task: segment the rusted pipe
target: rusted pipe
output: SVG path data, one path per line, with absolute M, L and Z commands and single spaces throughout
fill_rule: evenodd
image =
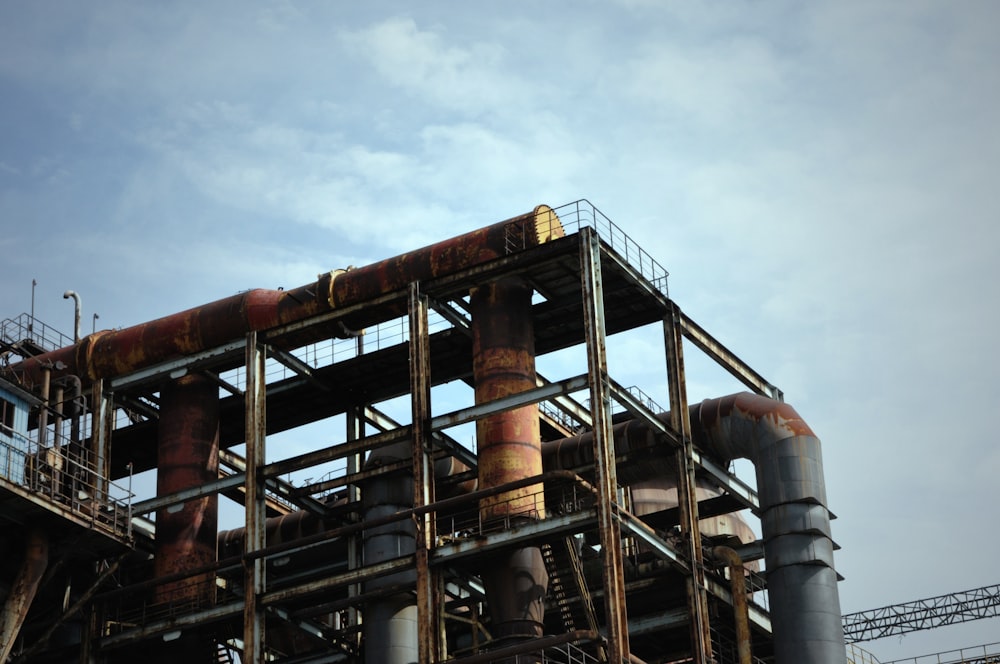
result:
M 217 384 L 204 377 L 192 373 L 163 386 L 158 430 L 157 495 L 167 495 L 202 485 L 218 478 L 219 413 Z M 160 577 L 209 565 L 216 561 L 218 496 L 214 494 L 187 501 L 182 504 L 157 511 L 154 557 L 154 576 Z M 203 607 L 214 602 L 214 576 L 202 575 L 184 581 L 161 584 L 154 592 L 154 602 L 190 602 Z
M 337 270 L 319 276 L 317 281 L 291 290 L 252 290 L 155 320 L 120 330 L 94 332 L 73 345 L 24 360 L 10 368 L 23 384 L 37 385 L 43 365 L 59 367 L 58 372 L 80 375 L 85 381 L 128 374 L 142 368 L 218 346 L 243 337 L 250 331 L 261 331 L 307 319 L 315 315 L 358 304 L 404 289 L 410 282 L 431 280 L 482 265 L 513 252 L 532 247 L 563 235 L 558 218 L 548 206 L 540 205 L 530 212 L 457 237 L 360 268 L 346 271 Z M 341 319 L 335 328 L 307 334 L 328 337 L 343 335 L 385 318 L 391 311 L 367 308 Z M 318 338 L 300 336 L 294 338 L 295 344 L 302 345 Z
M 731 548 L 723 546 L 715 546 L 711 552 L 714 557 L 727 565 L 729 573 L 735 624 L 738 660 L 738 664 L 752 664 L 751 637 L 749 622 L 749 612 L 745 578 L 745 570 L 743 562 L 738 553 Z
M 507 279 L 477 288 L 471 298 L 473 341 L 473 369 L 476 403 L 487 403 L 532 389 L 537 385 L 534 358 L 534 336 L 531 315 L 532 288 L 519 279 Z M 537 403 L 490 415 L 477 422 L 479 487 L 486 488 L 541 474 L 542 468 L 538 410 Z M 481 502 L 483 518 L 488 521 L 519 515 L 535 518 L 544 518 L 544 501 L 540 498 L 542 486 L 527 486 L 518 491 L 499 495 Z
M 531 314 L 532 288 L 520 279 L 506 279 L 480 286 L 473 292 L 470 303 L 473 337 L 473 369 L 476 403 L 488 403 L 534 388 L 537 384 L 534 359 L 534 335 Z M 493 624 L 492 635 L 500 642 L 540 638 L 543 632 L 544 604 L 549 579 L 539 547 L 525 547 L 504 554 L 498 559 L 490 560 L 482 574 Z M 541 474 L 542 464 L 537 403 L 484 417 L 477 424 L 479 487 L 490 488 Z M 505 492 L 479 502 L 484 523 L 508 523 L 512 519 L 536 519 L 545 517 L 541 485 L 529 485 L 515 491 Z
M 48 564 L 49 544 L 47 536 L 39 529 L 32 529 L 25 541 L 24 561 L 9 591 L 0 620 L 0 662 L 6 662 L 15 645 L 18 635 L 36 594 L 40 583 Z

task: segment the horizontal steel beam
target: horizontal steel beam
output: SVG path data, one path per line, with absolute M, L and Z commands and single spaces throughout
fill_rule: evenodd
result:
M 467 538 L 453 541 L 435 548 L 430 556 L 430 565 L 448 565 L 456 560 L 493 550 L 525 544 L 543 538 L 562 536 L 585 531 L 596 527 L 596 512 L 593 507 L 576 512 L 518 524 L 510 529 L 482 535 L 473 535 Z
M 682 334 L 697 347 L 737 379 L 756 393 L 783 402 L 783 393 L 775 386 L 769 382 L 692 320 L 681 312 L 680 323 Z
M 411 554 L 402 557 L 348 571 L 343 573 L 287 588 L 264 592 L 261 598 L 261 604 L 267 607 L 339 587 L 364 582 L 379 577 L 413 568 L 415 561 L 415 556 Z
M 212 363 L 230 357 L 234 358 L 241 357 L 245 347 L 245 340 L 241 339 L 177 359 L 153 365 L 124 376 L 108 379 L 106 390 L 113 392 L 132 388 L 148 382 L 158 380 L 164 377 L 178 377 L 199 366 Z
M 485 416 L 513 409 L 551 399 L 555 397 L 568 394 L 587 388 L 588 384 L 588 379 L 586 375 L 576 377 L 550 383 L 534 389 L 528 390 L 500 399 L 479 405 L 461 409 L 431 419 L 431 429 L 435 431 L 478 420 Z
M 182 632 L 187 627 L 199 627 L 207 623 L 214 622 L 242 614 L 243 608 L 243 601 L 237 601 L 190 613 L 175 616 L 161 620 L 149 622 L 143 626 L 99 639 L 98 644 L 102 649 L 125 645 L 142 641 L 151 637 L 178 631 Z

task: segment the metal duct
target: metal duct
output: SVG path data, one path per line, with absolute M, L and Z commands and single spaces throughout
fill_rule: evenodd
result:
M 755 464 L 761 512 L 768 586 L 777 663 L 840 664 L 846 659 L 829 516 L 823 476 L 820 441 L 790 405 L 748 392 L 712 399 L 690 407 L 693 441 L 699 448 L 726 462 L 736 458 L 746 458 Z M 546 469 L 578 468 L 592 463 L 592 433 L 544 444 L 543 453 Z M 654 432 L 641 421 L 633 420 L 614 426 L 613 433 L 616 456 L 657 446 Z M 658 417 L 668 424 L 669 413 Z
M 842 664 L 846 657 L 829 516 L 822 465 L 820 441 L 792 407 L 784 403 L 749 393 L 741 393 L 703 402 L 691 408 L 692 435 L 696 444 L 726 461 L 744 457 L 755 464 L 759 497 L 776 661 L 780 664 L 799 662 L 810 664 Z
M 532 287 L 518 279 L 505 279 L 479 287 L 473 292 L 470 303 L 473 334 L 473 369 L 476 403 L 491 402 L 535 387 L 534 338 L 531 314 Z M 539 547 L 524 547 L 489 562 L 482 574 L 492 621 L 492 633 L 496 640 L 517 640 L 537 638 L 543 635 L 544 603 L 548 577 Z M 477 422 L 479 487 L 484 489 L 539 475 L 542 471 L 541 447 L 537 403 L 487 416 Z M 502 527 L 517 519 L 536 519 L 545 517 L 541 485 L 532 485 L 484 499 L 479 504 L 484 525 L 495 524 Z
M 417 610 L 416 599 L 412 591 L 416 583 L 416 572 L 408 571 L 369 580 L 364 586 L 367 591 L 399 586 L 400 592 L 366 601 L 363 625 L 365 662 L 369 664 L 416 664 L 419 660 Z M 362 512 L 364 521 L 373 521 L 413 508 L 414 494 L 412 474 L 402 473 L 365 483 L 362 487 Z M 370 565 L 415 553 L 416 525 L 414 519 L 404 519 L 364 529 L 362 549 L 364 565 Z M 409 443 L 400 443 L 373 451 L 365 465 L 376 466 L 410 459 L 412 455 Z
M 549 206 L 539 205 L 533 211 L 454 238 L 360 268 L 322 273 L 315 282 L 290 290 L 255 289 L 149 322 L 116 331 L 98 331 L 69 346 L 25 360 L 11 367 L 23 384 L 39 384 L 43 367 L 55 367 L 53 375 L 75 374 L 86 380 L 125 375 L 144 367 L 216 347 L 242 337 L 250 331 L 260 331 L 307 319 L 315 315 L 370 301 L 390 293 L 401 291 L 413 282 L 421 282 L 456 273 L 563 236 L 563 230 L 556 215 Z M 404 313 L 406 308 L 397 303 L 366 307 L 345 316 L 336 329 L 317 332 L 301 331 L 288 345 L 301 345 L 318 340 L 303 335 L 342 336 L 373 323 Z

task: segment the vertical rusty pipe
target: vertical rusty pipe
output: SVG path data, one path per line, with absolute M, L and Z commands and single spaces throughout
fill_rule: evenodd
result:
M 505 279 L 479 287 L 472 293 L 473 365 L 476 403 L 491 402 L 535 387 L 534 338 L 531 315 L 532 288 L 519 279 Z M 542 635 L 545 597 L 548 579 L 540 549 L 536 547 L 525 547 L 510 554 L 483 573 L 492 617 L 494 638 L 501 639 L 537 638 Z M 485 489 L 542 473 L 541 451 L 537 405 L 531 405 L 487 416 L 477 423 L 479 487 Z M 512 519 L 536 519 L 544 516 L 544 503 L 539 484 L 482 499 L 480 507 L 484 522 L 507 523 Z
M 165 495 L 200 486 L 218 478 L 219 438 L 218 385 L 203 376 L 186 375 L 163 386 L 158 430 L 157 495 Z M 162 577 L 210 565 L 216 561 L 218 496 L 214 494 L 186 501 L 183 505 L 159 510 L 156 516 L 156 532 L 154 554 L 154 576 Z M 211 573 L 158 585 L 154 592 L 154 603 L 170 602 L 205 607 L 214 603 L 215 575 Z M 207 656 L 210 643 L 199 638 L 186 635 L 171 647 L 171 657 L 190 656 L 200 659 Z
M 10 589 L 0 620 L 0 662 L 6 662 L 15 644 L 18 634 L 34 598 L 48 564 L 49 548 L 48 539 L 42 531 L 34 528 L 25 540 L 25 557 L 21 568 Z
M 723 546 L 717 546 L 712 549 L 712 555 L 727 565 L 729 573 L 735 624 L 738 660 L 738 664 L 752 664 L 751 641 L 749 622 L 749 614 L 744 565 L 742 560 L 734 549 Z

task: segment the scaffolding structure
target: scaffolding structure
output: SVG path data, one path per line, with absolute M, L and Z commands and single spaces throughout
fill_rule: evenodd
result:
M 44 592 L 23 623 L 13 661 L 26 663 L 170 661 L 189 655 L 222 662 L 373 662 L 375 618 L 384 607 L 411 606 L 414 661 L 477 664 L 481 662 L 719 662 L 775 662 L 771 615 L 761 603 L 768 584 L 755 572 L 729 569 L 715 547 L 731 548 L 748 567 L 762 555 L 762 543 L 701 533 L 700 520 L 741 511 L 762 515 L 758 491 L 694 442 L 683 358 L 687 342 L 739 380 L 752 393 L 782 403 L 782 393 L 690 318 L 668 295 L 665 271 L 591 204 L 580 201 L 554 210 L 561 232 L 537 243 L 508 230 L 499 254 L 383 289 L 293 320 L 278 320 L 187 353 L 149 354 L 149 361 L 119 372 L 102 369 L 82 378 L 89 407 L 82 417 L 83 441 L 94 476 L 107 484 L 164 465 L 167 416 L 216 395 L 217 463 L 209 477 L 128 505 L 127 531 L 103 533 L 113 545 L 92 548 L 87 569 L 76 565 L 63 602 Z M 542 377 L 529 389 L 457 407 L 437 396 L 448 384 L 474 384 L 476 344 L 470 292 L 505 279 L 528 285 L 535 357 L 581 349 L 582 362 L 567 375 Z M 482 452 L 463 444 L 456 432 L 524 407 L 536 407 L 541 442 L 577 439 L 588 452 L 575 463 L 547 463 L 541 472 L 491 486 L 475 485 Z M 488 610 L 496 595 L 484 579 L 488 569 L 526 549 L 538 549 L 544 562 L 541 637 L 500 639 Z M 647 326 L 662 329 L 667 416 L 646 396 L 617 382 L 608 368 L 607 345 L 610 336 Z M 166 561 L 150 523 L 163 527 L 196 506 L 204 516 L 221 495 L 243 504 L 242 524 L 220 536 L 217 551 Z M 675 477 L 676 505 L 639 514 L 632 504 L 631 486 L 658 474 Z M 333 420 L 345 428 L 307 451 L 289 454 L 281 448 L 290 431 Z M 6 378 L 25 390 L 36 390 L 31 373 L 10 356 Z M 642 426 L 648 444 L 622 449 L 618 426 Z M 376 557 L 368 543 L 377 536 L 403 540 L 407 547 Z M 383 491 L 408 494 L 385 510 L 364 501 Z M 39 500 L 4 484 L 5 501 Z

